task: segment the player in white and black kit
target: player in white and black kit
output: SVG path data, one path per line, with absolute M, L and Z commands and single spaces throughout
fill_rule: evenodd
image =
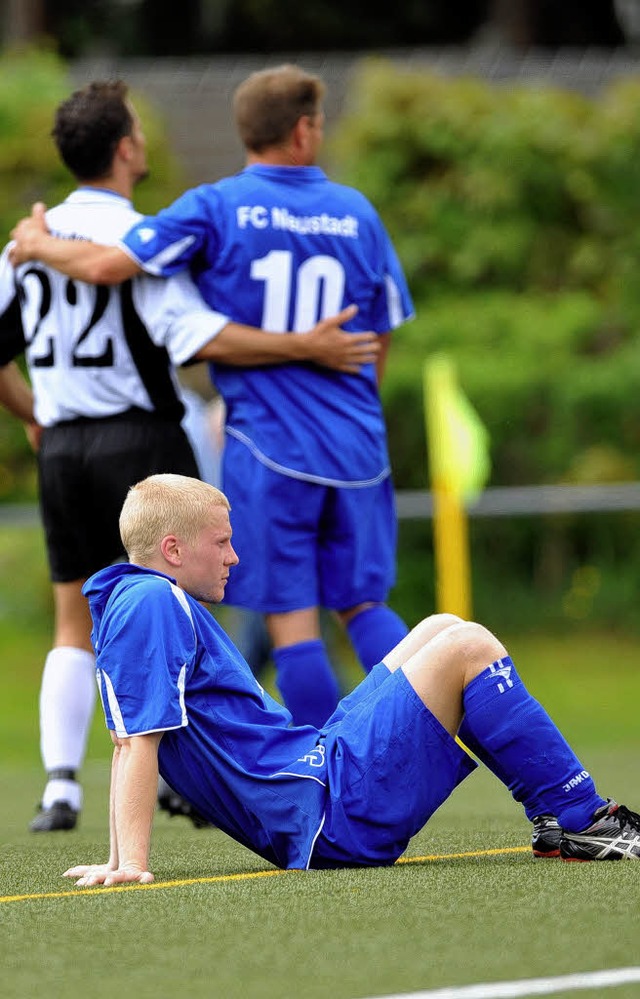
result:
M 0 401 L 21 418 L 43 427 L 38 455 L 39 497 L 54 590 L 55 630 L 53 647 L 46 659 L 40 694 L 41 753 L 48 779 L 38 813 L 30 827 L 34 832 L 74 828 L 83 799 L 77 778 L 95 705 L 95 665 L 88 608 L 81 591 L 84 581 L 100 567 L 124 557 L 118 529 L 119 513 L 129 486 L 153 473 L 168 471 L 197 477 L 198 466 L 181 424 L 184 413 L 175 367 L 189 361 L 228 357 L 231 363 L 244 363 L 247 356 L 265 364 L 294 357 L 351 370 L 375 357 L 374 335 L 355 340 L 329 321 L 305 337 L 291 337 L 283 352 L 282 338 L 227 322 L 227 317 L 208 309 L 186 272 L 168 280 L 143 275 L 114 286 L 84 284 L 36 262 L 12 268 L 7 247 L 0 260 L 0 385 Z M 75 93 L 57 109 L 53 135 L 62 159 L 81 184 L 64 202 L 47 213 L 47 223 L 58 236 L 115 244 L 140 217 L 131 204 L 134 185 L 147 174 L 145 138 L 122 81 L 95 82 Z M 26 412 L 24 390 L 17 404 L 14 358 L 25 352 L 33 393 L 33 414 Z M 13 397 L 2 387 L 12 385 Z

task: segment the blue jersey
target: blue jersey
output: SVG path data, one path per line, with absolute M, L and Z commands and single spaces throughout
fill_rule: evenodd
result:
M 361 192 L 330 181 L 319 167 L 286 167 L 251 165 L 236 176 L 190 190 L 157 216 L 140 220 L 120 244 L 144 268 L 152 274 L 170 275 L 188 265 L 206 303 L 238 321 L 274 332 L 303 332 L 350 304 L 357 304 L 360 310 L 348 328 L 354 331 L 388 332 L 413 315 L 413 306 L 399 261 L 378 214 Z M 211 366 L 211 375 L 227 405 L 227 430 L 276 471 L 317 482 L 358 487 L 373 484 L 390 475 L 386 436 L 374 365 L 365 366 L 359 374 L 343 374 L 309 364 L 290 363 L 263 367 Z
M 246 662 L 209 612 L 165 575 L 129 564 L 117 564 L 94 574 L 82 590 L 89 599 L 94 625 L 92 637 L 97 659 L 97 678 L 108 728 L 121 737 L 164 731 L 159 750 L 160 773 L 176 791 L 188 799 L 205 818 L 269 861 L 281 867 L 306 868 L 323 819 L 325 803 L 324 754 L 317 755 L 318 730 L 310 726 L 291 727 L 291 715 L 260 686 Z
M 423 703 L 401 669 L 393 673 L 381 662 L 338 706 L 321 731 L 309 725 L 292 727 L 290 713 L 261 688 L 248 665 L 209 612 L 164 574 L 129 564 L 116 564 L 98 572 L 82 588 L 90 603 L 98 683 L 108 727 L 121 738 L 162 731 L 158 754 L 161 775 L 207 819 L 271 863 L 284 868 L 297 868 L 392 863 L 460 780 L 476 765 Z

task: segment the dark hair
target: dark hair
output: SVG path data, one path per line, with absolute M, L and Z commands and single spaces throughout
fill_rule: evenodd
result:
M 121 138 L 132 134 L 133 117 L 126 100 L 128 91 L 126 84 L 120 80 L 95 81 L 76 91 L 57 108 L 52 134 L 62 160 L 79 181 L 95 181 L 107 175 L 110 171 L 117 145 Z
M 315 116 L 319 111 L 326 87 L 321 79 L 292 64 L 285 64 L 274 68 L 255 72 L 236 88 L 233 101 L 235 120 L 243 144 L 248 150 L 259 153 L 270 146 L 278 145 L 285 141 L 300 118 L 304 116 Z

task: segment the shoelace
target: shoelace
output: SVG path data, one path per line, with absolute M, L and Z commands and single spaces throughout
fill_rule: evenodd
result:
M 620 823 L 622 829 L 628 827 L 636 832 L 640 832 L 640 814 L 632 811 L 628 808 L 626 806 L 620 805 L 615 813 Z

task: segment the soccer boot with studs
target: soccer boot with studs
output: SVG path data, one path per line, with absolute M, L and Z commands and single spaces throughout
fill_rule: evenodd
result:
M 640 860 L 640 815 L 608 798 L 607 804 L 596 811 L 592 824 L 580 833 L 563 830 L 560 845 L 560 856 L 565 861 Z

